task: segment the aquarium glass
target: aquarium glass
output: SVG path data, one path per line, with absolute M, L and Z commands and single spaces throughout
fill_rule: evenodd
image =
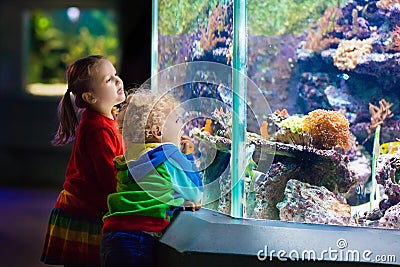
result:
M 75 59 L 91 54 L 101 54 L 107 56 L 114 65 L 118 66 L 120 54 L 120 43 L 118 27 L 118 14 L 116 10 L 103 8 L 87 8 L 70 7 L 66 8 L 42 9 L 34 9 L 30 10 L 25 13 L 25 47 L 26 55 L 25 60 L 26 86 L 28 92 L 37 95 L 60 95 L 64 93 L 66 89 L 65 72 L 68 65 L 72 63 Z
M 158 88 L 168 89 L 174 84 L 174 93 L 183 102 L 210 98 L 218 101 L 207 103 L 207 113 L 203 109 L 195 117 L 193 109 L 185 130 L 196 142 L 195 156 L 205 184 L 216 184 L 205 191 L 204 207 L 232 215 L 232 202 L 240 201 L 245 218 L 362 227 L 400 229 L 400 155 L 397 151 L 400 144 L 399 98 L 400 60 L 400 2 L 387 0 L 373 1 L 304 0 L 294 1 L 278 0 L 216 1 L 160 0 L 153 2 L 153 45 L 153 74 L 176 68 L 181 72 L 169 72 L 167 80 L 182 81 L 186 83 L 171 83 L 164 79 L 151 81 Z M 236 89 L 246 89 L 243 99 L 247 108 L 244 114 L 235 112 L 232 104 Z M 234 130 L 245 131 L 245 139 L 238 152 L 231 150 L 236 141 L 231 138 Z M 192 73 L 194 64 L 199 67 L 198 79 L 190 83 L 187 79 L 181 79 L 189 68 Z M 214 67 L 207 67 L 207 61 L 219 65 L 226 73 L 224 78 L 213 72 Z M 242 180 L 232 185 L 232 168 L 239 168 Z M 240 70 L 235 63 L 242 59 L 235 49 L 245 53 L 245 70 Z M 233 186 L 241 186 L 243 193 L 239 198 L 231 196 Z M 234 78 L 237 70 L 246 77 L 238 88 Z M 246 162 L 242 167 L 235 162 L 239 152 Z M 245 24 L 234 24 L 239 13 L 245 18 Z M 245 121 L 244 125 L 232 123 L 232 119 Z M 235 8 L 244 8 L 246 12 L 234 12 Z M 177 68 L 183 64 L 192 66 L 185 69 Z M 239 43 L 234 34 L 240 35 Z

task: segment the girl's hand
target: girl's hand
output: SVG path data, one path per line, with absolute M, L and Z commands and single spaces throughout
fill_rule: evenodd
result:
M 182 136 L 180 142 L 180 144 L 181 152 L 187 155 L 193 153 L 194 149 L 194 144 L 188 136 Z
M 199 210 L 201 207 L 201 203 L 198 201 L 190 201 L 186 200 L 182 208 L 183 210 L 187 210 L 191 209 L 193 212 Z

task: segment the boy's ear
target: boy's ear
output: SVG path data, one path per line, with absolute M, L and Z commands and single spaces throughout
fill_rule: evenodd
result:
M 93 104 L 97 102 L 97 100 L 93 94 L 94 93 L 89 92 L 86 92 L 82 93 L 82 99 L 89 104 Z
M 154 138 L 155 138 L 160 142 L 161 142 L 162 136 L 162 134 L 161 127 L 157 125 L 153 125 L 151 129 L 152 134 Z

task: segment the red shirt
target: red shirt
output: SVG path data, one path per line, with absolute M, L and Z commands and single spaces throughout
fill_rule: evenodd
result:
M 67 211 L 92 217 L 101 218 L 107 210 L 107 196 L 111 193 L 115 192 L 117 183 L 116 178 L 116 169 L 113 162 L 114 157 L 123 154 L 122 136 L 115 120 L 108 118 L 93 110 L 87 109 L 83 111 L 77 131 L 77 133 L 72 152 L 66 171 L 66 179 L 64 183 L 64 189 L 89 206 L 83 207 L 84 205 L 68 205 L 68 201 L 62 204 L 58 201 L 62 209 Z

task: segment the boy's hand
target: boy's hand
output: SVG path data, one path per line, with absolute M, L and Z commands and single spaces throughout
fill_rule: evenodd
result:
M 194 149 L 194 144 L 191 140 L 190 137 L 186 136 L 182 136 L 181 139 L 180 144 L 181 152 L 187 155 L 193 153 Z
M 190 208 L 193 212 L 199 210 L 201 208 L 201 204 L 200 201 L 190 201 L 186 200 L 182 208 L 184 210 L 190 210 Z

